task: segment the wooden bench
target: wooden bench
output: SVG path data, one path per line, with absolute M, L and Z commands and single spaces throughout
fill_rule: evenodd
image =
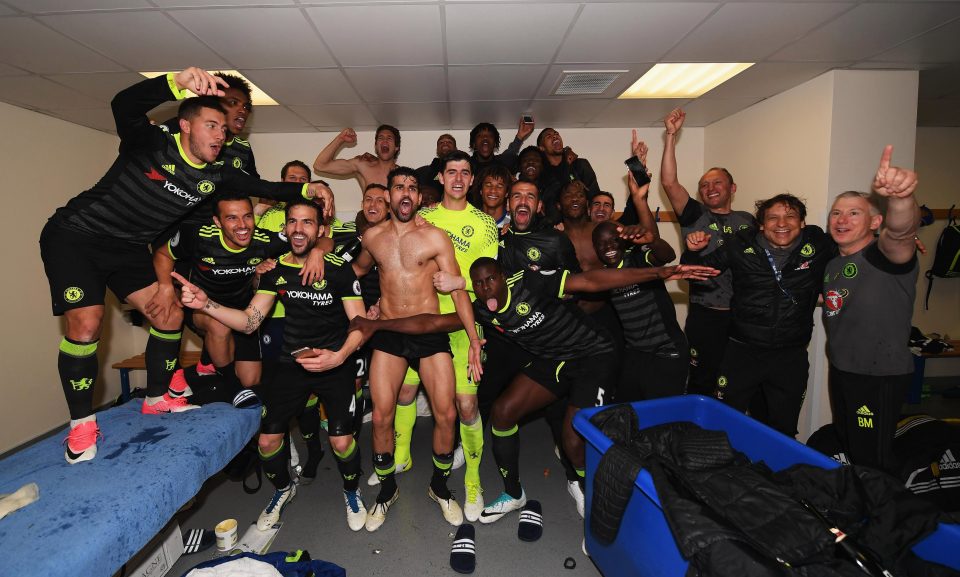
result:
M 113 364 L 112 368 L 120 370 L 121 398 L 123 402 L 127 401 L 130 397 L 130 391 L 129 374 L 131 370 L 145 370 L 145 352 L 135 356 Z M 180 366 L 185 367 L 195 365 L 199 362 L 201 351 L 183 351 L 180 355 Z
M 929 358 L 943 358 L 960 357 L 960 340 L 949 340 L 948 342 L 953 349 L 939 353 L 923 353 L 919 356 L 914 356 L 915 368 L 913 379 L 908 395 L 907 402 L 910 404 L 917 404 L 921 403 L 926 360 Z

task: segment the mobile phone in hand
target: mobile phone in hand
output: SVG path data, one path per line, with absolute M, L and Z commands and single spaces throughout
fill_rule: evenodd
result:
M 624 163 L 628 168 L 636 181 L 637 185 L 641 187 L 651 182 L 647 169 L 637 156 L 633 156 L 624 161 Z
M 533 124 L 534 120 L 532 116 L 525 113 L 522 117 L 522 122 L 525 124 Z
M 295 358 L 309 358 L 319 356 L 311 347 L 302 347 L 291 352 L 291 355 Z

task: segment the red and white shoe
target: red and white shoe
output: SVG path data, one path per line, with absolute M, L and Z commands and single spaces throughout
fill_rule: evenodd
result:
M 176 397 L 184 396 L 182 397 L 191 396 L 193 393 L 187 381 L 184 374 L 184 370 L 180 368 L 173 373 L 168 388 L 171 393 Z
M 153 404 L 149 404 L 145 398 L 142 407 L 142 414 L 149 414 L 178 413 L 200 408 L 199 405 L 195 405 L 189 404 L 187 400 L 183 397 L 172 397 L 167 393 L 162 396 L 161 399 Z
M 216 367 L 212 364 L 203 364 L 202 362 L 198 362 L 196 366 L 196 371 L 199 376 L 210 376 L 218 373 L 217 372 Z
M 95 420 L 81 423 L 71 429 L 67 437 L 64 441 L 66 445 L 64 456 L 66 461 L 70 464 L 74 464 L 79 462 L 92 460 L 96 456 L 97 450 L 97 438 L 103 438 Z

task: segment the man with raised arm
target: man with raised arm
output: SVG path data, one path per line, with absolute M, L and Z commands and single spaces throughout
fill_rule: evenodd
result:
M 665 131 L 665 148 L 661 163 L 661 182 L 681 227 L 681 239 L 695 231 L 700 231 L 710 235 L 710 241 L 700 254 L 707 255 L 714 251 L 738 231 L 751 227 L 755 223 L 749 213 L 731 210 L 731 206 L 736 187 L 732 176 L 725 168 L 713 167 L 700 178 L 698 185 L 699 201 L 691 197 L 686 188 L 680 184 L 677 175 L 676 142 L 686 114 L 678 107 L 664 119 Z M 690 284 L 690 304 L 684 329 L 690 346 L 690 371 L 687 393 L 711 395 L 716 385 L 719 367 L 728 339 L 731 320 L 730 306 L 732 295 L 731 273 L 727 272 L 715 278 Z
M 610 292 L 610 299 L 622 324 L 625 347 L 614 398 L 616 402 L 630 402 L 684 394 L 689 367 L 688 344 L 677 322 L 675 307 L 662 280 L 658 279 L 615 289 Z M 676 256 L 675 250 L 660 238 L 656 222 L 647 200 L 650 183 L 639 187 L 632 174 L 628 174 L 628 182 L 632 204 L 636 209 L 640 225 L 651 234 L 648 242 L 639 246 L 630 246 L 619 237 L 616 222 L 602 221 L 593 229 L 593 244 L 598 258 L 607 268 L 648 267 L 661 266 L 674 260 Z M 646 146 L 638 140 L 634 129 L 632 144 L 633 153 L 640 158 L 646 157 Z
M 512 174 L 517 171 L 517 157 L 524 140 L 530 136 L 535 128 L 531 117 L 531 122 L 524 122 L 524 117 L 521 117 L 516 135 L 502 154 L 495 154 L 501 145 L 500 134 L 494 125 L 488 122 L 482 122 L 478 124 L 471 130 L 469 138 L 469 146 L 473 154 L 470 158 L 471 167 L 474 175 L 478 174 L 481 169 L 491 164 L 496 163 L 506 167 Z
M 439 504 L 445 519 L 454 526 L 462 523 L 463 513 L 446 485 L 453 463 L 455 408 L 455 379 L 447 330 L 412 338 L 394 333 L 382 333 L 369 343 L 374 350 L 370 373 L 370 392 L 374 404 L 373 417 L 374 466 L 380 482 L 380 492 L 366 522 L 367 531 L 375 531 L 384 523 L 388 509 L 399 497 L 395 477 L 393 419 L 399 393 L 408 365 L 419 368 L 421 379 L 428 393 L 435 422 L 433 438 L 433 473 L 427 496 Z M 388 190 L 392 218 L 366 231 L 362 242 L 363 248 L 354 265 L 360 276 L 376 264 L 379 270 L 381 287 L 380 316 L 388 320 L 439 311 L 438 295 L 433 282 L 434 275 L 441 271 L 456 275 L 461 273 L 448 235 L 434 226 L 418 226 L 414 220 L 420 201 L 418 182 L 414 170 L 399 166 L 390 173 Z M 481 343 L 477 335 L 468 294 L 463 290 L 454 290 L 450 295 L 469 342 L 466 361 L 473 380 L 479 380 Z M 469 183 L 464 183 L 463 196 Z
M 40 240 L 41 256 L 50 287 L 53 315 L 66 317 L 66 334 L 60 345 L 58 367 L 72 422 L 64 458 L 71 464 L 92 459 L 96 454 L 99 431 L 93 411 L 94 384 L 99 368 L 96 354 L 104 313 L 104 297 L 107 288 L 145 314 L 152 324 L 146 350 L 147 394 L 141 410 L 146 414 L 183 411 L 194 408 L 181 397 L 172 397 L 166 392 L 179 355 L 180 328 L 183 317 L 174 294 L 158 289 L 148 245 L 163 231 L 199 206 L 203 210 L 217 190 L 233 190 L 254 196 L 286 200 L 318 194 L 317 186 L 263 182 L 217 160 L 227 135 L 226 115 L 219 99 L 227 82 L 193 66 L 181 72 L 144 80 L 118 93 L 111 103 L 121 143 L 117 160 L 98 183 L 57 210 L 42 231 Z M 152 124 L 145 113 L 169 100 L 183 100 L 178 113 L 181 133 L 171 134 Z M 186 99 L 187 89 L 202 96 Z
M 327 145 L 322 149 L 314 162 L 313 167 L 316 172 L 341 177 L 356 177 L 362 192 L 370 183 L 388 184 L 388 174 L 397 166 L 396 160 L 400 152 L 401 139 L 399 129 L 385 124 L 378 127 L 375 133 L 374 154 L 366 153 L 348 159 L 336 158 L 340 149 L 345 146 L 351 147 L 357 145 L 357 133 L 351 128 L 345 128 Z
M 918 271 L 915 238 L 919 220 L 919 210 L 913 194 L 917 185 L 917 174 L 910 170 L 891 166 L 892 145 L 884 150 L 872 187 L 875 196 L 846 191 L 836 197 L 828 217 L 828 230 L 839 249 L 839 255 L 828 263 L 823 288 L 823 316 L 829 362 L 829 388 L 834 422 L 847 455 L 854 464 L 871 466 L 893 471 L 896 465 L 892 445 L 901 407 L 913 376 L 913 358 L 907 346 L 910 331 Z M 882 214 L 878 200 L 886 200 L 886 213 Z

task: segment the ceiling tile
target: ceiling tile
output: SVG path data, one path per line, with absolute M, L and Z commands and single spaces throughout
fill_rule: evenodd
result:
M 448 78 L 450 99 L 454 101 L 526 99 L 532 98 L 547 68 L 545 65 L 501 65 L 497 66 L 478 66 L 448 67 Z
M 446 75 L 442 67 L 385 67 L 381 68 L 349 68 L 344 71 L 356 88 L 363 100 L 367 102 L 434 102 L 447 100 Z
M 400 127 L 406 130 L 418 130 L 445 129 L 450 127 L 450 116 L 449 105 L 445 102 L 432 102 L 430 103 L 394 103 L 372 104 L 369 107 L 376 119 L 378 124 L 385 123 Z
M 551 61 L 578 8 L 577 4 L 500 4 L 494 8 L 488 5 L 450 5 L 445 8 L 447 59 L 449 64 L 511 63 L 547 63 Z M 531 33 L 531 23 L 536 23 L 536 33 Z
M 538 100 L 531 103 L 528 110 L 533 114 L 537 133 L 540 129 L 550 126 L 562 126 L 575 127 L 584 125 L 598 114 L 612 102 L 608 99 L 593 99 L 589 100 Z
M 33 110 L 72 109 L 85 109 L 103 107 L 103 102 L 89 97 L 40 77 L 36 76 L 27 76 L 0 83 L 0 100 Z
M 121 66 L 29 18 L 16 18 L 0 18 L 0 53 L 4 62 L 11 64 L 36 73 L 51 73 L 85 71 L 113 71 L 122 70 Z
M 241 72 L 275 99 L 287 105 L 313 105 L 321 103 L 355 103 L 359 101 L 355 92 L 338 69 L 282 69 L 242 70 Z
M 620 94 L 648 70 L 652 67 L 653 63 L 591 63 L 589 64 L 568 64 L 551 66 L 538 91 L 537 98 L 544 99 L 576 100 L 584 98 L 614 97 Z M 606 89 L 602 95 L 556 95 L 552 94 L 558 85 L 565 72 L 587 72 L 590 71 L 626 71 Z
M 299 105 L 290 107 L 294 112 L 316 127 L 330 127 L 339 130 L 346 127 L 357 128 L 375 128 L 377 124 L 376 120 L 365 105 L 359 104 L 325 104 L 321 105 Z
M 224 67 L 225 62 L 161 12 L 115 12 L 94 14 L 82 13 L 68 15 L 40 17 L 40 20 L 63 33 L 105 54 L 110 54 L 112 58 L 136 71 L 151 71 L 180 70 L 189 65 L 215 69 Z
M 719 5 L 715 3 L 676 2 L 672 3 L 645 2 L 626 4 L 587 4 L 562 47 L 557 62 L 619 62 L 658 61 L 678 40 L 682 38 Z
M 770 60 L 817 61 L 860 60 L 877 54 L 945 22 L 960 16 L 960 2 L 946 3 L 898 3 L 894 4 L 874 3 L 861 4 L 814 31 L 802 39 L 773 55 Z
M 311 124 L 284 106 L 260 106 L 255 108 L 254 112 L 250 119 L 248 131 L 253 132 L 297 132 L 314 131 Z
M 960 19 L 958 19 L 874 57 L 870 60 L 889 62 L 900 62 L 909 64 L 938 62 L 943 63 L 960 61 Z
M 85 73 L 48 75 L 47 78 L 107 104 L 111 101 L 115 94 L 128 87 L 144 79 L 142 75 L 130 72 L 120 72 L 118 73 Z
M 705 126 L 747 108 L 761 100 L 761 98 L 746 98 L 714 99 L 701 97 L 684 105 L 686 116 L 685 122 L 692 126 Z
M 51 12 L 117 9 L 152 8 L 151 4 L 145 0 L 6 0 L 6 3 L 27 13 L 36 14 Z
M 18 76 L 29 75 L 30 73 L 19 68 L 12 66 L 6 64 L 0 63 L 0 76 Z
M 504 100 L 500 101 L 450 102 L 451 122 L 451 128 L 458 129 L 471 129 L 480 122 L 489 122 L 497 126 L 501 136 L 501 149 L 505 149 L 515 134 L 522 114 L 528 110 L 528 100 L 519 100 L 513 101 Z
M 151 0 L 157 5 L 164 8 L 173 7 L 216 6 L 219 5 L 240 6 L 259 5 L 291 5 L 295 4 L 294 0 L 197 0 Z
M 800 38 L 816 26 L 851 8 L 855 4 L 846 2 L 816 3 L 746 3 L 739 2 L 725 4 L 663 58 L 665 62 L 758 62 L 790 42 Z
M 164 123 L 168 120 L 177 117 L 178 112 L 179 102 L 171 101 L 154 108 L 148 114 L 149 118 L 156 123 Z
M 107 108 L 100 108 L 96 109 L 76 110 L 66 110 L 60 109 L 47 111 L 49 115 L 59 118 L 63 120 L 112 134 L 116 134 L 116 130 L 114 118 L 111 109 Z
M 648 126 L 655 122 L 659 122 L 672 110 L 677 107 L 684 107 L 689 100 L 684 99 L 635 99 L 631 100 L 615 100 L 607 107 L 601 111 L 588 122 L 588 126 L 621 127 L 629 127 Z
M 410 65 L 444 64 L 441 35 L 440 8 L 436 5 L 378 5 L 374 6 L 334 6 L 305 9 L 342 66 Z M 390 23 L 386 29 L 382 28 L 383 23 Z
M 335 66 L 335 62 L 299 8 L 241 8 L 236 9 L 182 10 L 170 11 L 169 14 L 214 50 L 225 57 L 234 68 L 315 68 Z M 243 31 L 256 29 L 256 41 Z M 270 42 L 270 49 L 265 49 L 266 42 Z
M 758 63 L 726 82 L 705 94 L 708 98 L 732 98 L 769 97 L 796 86 L 829 70 L 835 68 L 843 67 L 846 63 Z

